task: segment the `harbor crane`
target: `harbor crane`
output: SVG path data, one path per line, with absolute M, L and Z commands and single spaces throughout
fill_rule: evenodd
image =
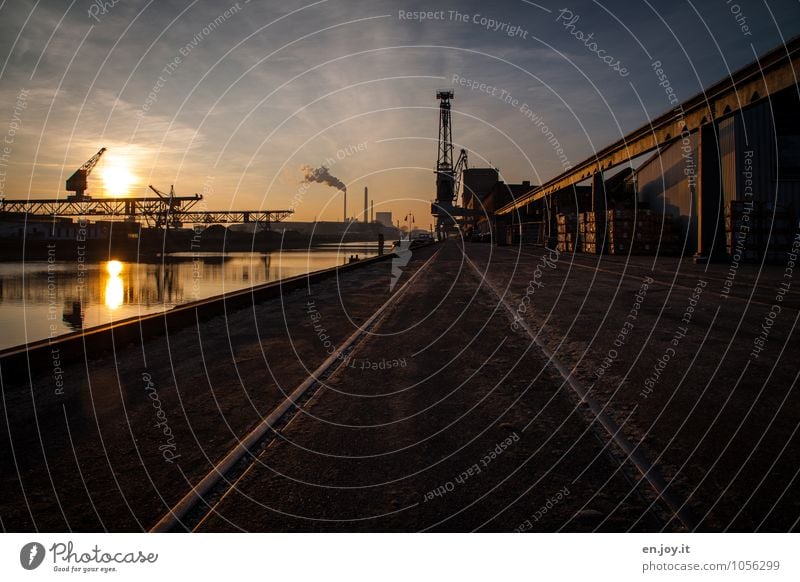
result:
M 82 202 L 91 200 L 90 196 L 84 195 L 87 188 L 87 180 L 92 171 L 106 150 L 103 146 L 97 153 L 88 160 L 73 174 L 66 180 L 66 190 L 75 193 L 71 196 L 68 196 L 68 200 L 74 202 Z
M 467 169 L 468 161 L 467 150 L 461 149 L 458 159 L 454 162 L 454 149 L 452 137 L 451 110 L 450 100 L 454 98 L 454 92 L 451 88 L 437 91 L 436 97 L 440 102 L 438 149 L 436 169 L 433 171 L 436 175 L 436 199 L 432 205 L 431 212 L 435 219 L 435 225 L 437 236 L 440 240 L 446 237 L 447 232 L 458 226 L 457 217 L 470 214 L 465 208 L 455 206 L 461 185 L 463 171 Z
M 174 185 L 171 185 L 169 195 L 157 189 L 152 184 L 148 187 L 161 198 L 165 203 L 163 206 L 163 211 L 158 214 L 155 219 L 155 227 L 165 227 L 168 231 L 170 226 L 177 228 L 182 226 L 176 211 L 180 212 L 181 198 L 176 198 L 174 190 Z

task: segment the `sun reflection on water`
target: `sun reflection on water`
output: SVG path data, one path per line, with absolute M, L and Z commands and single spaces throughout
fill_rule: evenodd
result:
M 106 270 L 109 276 L 105 286 L 105 291 L 104 302 L 107 307 L 112 310 L 122 306 L 124 299 L 124 287 L 122 279 L 120 276 L 123 266 L 121 262 L 116 260 L 107 261 Z

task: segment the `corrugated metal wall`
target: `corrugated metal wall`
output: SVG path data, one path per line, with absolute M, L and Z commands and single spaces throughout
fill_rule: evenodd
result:
M 777 195 L 775 182 L 777 159 L 777 153 L 775 147 L 776 134 L 773 123 L 769 102 L 765 101 L 759 104 L 744 110 L 741 115 L 736 115 L 731 118 L 735 120 L 736 147 L 737 193 L 735 199 L 740 200 L 744 199 L 745 177 L 743 173 L 745 169 L 745 160 L 746 152 L 752 151 L 752 169 L 753 175 L 754 201 L 764 202 L 775 201 Z
M 800 181 L 784 178 L 778 182 L 778 156 L 776 140 L 776 125 L 780 124 L 781 111 L 774 111 L 778 122 L 773 122 L 770 104 L 766 101 L 719 122 L 719 130 L 722 159 L 723 190 L 726 204 L 731 200 L 744 200 L 746 181 L 745 171 L 749 169 L 752 173 L 753 189 L 753 198 L 755 202 L 772 203 L 792 208 L 796 214 L 800 213 Z M 731 138 L 730 127 L 735 128 L 733 140 Z
M 725 205 L 732 200 L 736 200 L 739 189 L 739 185 L 740 171 L 737 164 L 737 146 L 735 120 L 733 115 L 719 122 L 718 127 L 719 146 L 721 159 L 721 174 L 723 198 Z
M 691 155 L 684 158 L 683 144 L 680 140 L 646 162 L 638 171 L 638 180 L 639 198 L 643 203 L 647 203 L 653 211 L 672 214 L 676 224 L 681 226 L 682 245 L 687 236 L 685 251 L 689 255 L 697 250 L 697 218 L 693 195 L 693 190 L 690 186 L 685 171 L 693 166 L 697 172 L 698 153 L 697 148 L 698 141 L 697 134 L 692 134 L 688 139 Z
M 721 161 L 720 174 L 724 206 L 731 200 L 744 200 L 746 170 L 752 171 L 753 200 L 759 202 L 774 202 L 800 210 L 800 182 L 792 180 L 776 181 L 777 171 L 776 129 L 769 102 L 765 101 L 719 121 L 717 126 Z M 671 213 L 682 227 L 682 235 L 690 237 L 685 248 L 688 253 L 696 250 L 697 224 L 695 202 L 684 172 L 687 167 L 687 160 L 682 155 L 681 142 L 677 142 L 649 160 L 638 171 L 638 180 L 640 200 L 650 205 L 653 210 Z M 695 132 L 690 139 L 693 162 L 697 164 L 697 149 L 698 137 Z M 776 112 L 778 126 L 780 123 L 780 113 Z
M 800 220 L 800 181 L 792 180 L 787 180 L 778 182 L 778 190 L 776 202 L 779 205 L 789 207 L 792 211 L 795 218 Z

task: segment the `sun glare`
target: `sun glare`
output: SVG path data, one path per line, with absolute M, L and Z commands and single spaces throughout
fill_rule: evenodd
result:
M 120 276 L 123 266 L 121 262 L 116 260 L 107 261 L 106 268 L 109 277 L 106 283 L 104 301 L 107 307 L 112 310 L 121 306 L 124 301 L 124 288 L 123 281 Z
M 118 158 L 108 159 L 102 171 L 102 178 L 106 194 L 113 196 L 124 196 L 129 194 L 131 186 L 135 183 L 136 179 L 130 170 L 126 161 Z
M 111 277 L 115 277 L 120 275 L 123 266 L 121 262 L 117 260 L 112 260 L 107 262 L 106 268 L 108 273 Z

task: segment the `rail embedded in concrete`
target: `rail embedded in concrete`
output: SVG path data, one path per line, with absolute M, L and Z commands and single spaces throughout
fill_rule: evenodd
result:
M 4 382 L 26 380 L 39 368 L 48 370 L 56 353 L 61 364 L 87 359 L 93 359 L 118 347 L 145 338 L 158 336 L 182 329 L 217 316 L 278 297 L 285 291 L 292 291 L 344 272 L 381 262 L 396 255 L 389 253 L 355 262 L 291 277 L 225 294 L 183 304 L 161 312 L 133 317 L 48 339 L 40 340 L 0 351 L 0 372 Z
M 677 519 L 687 531 L 695 531 L 698 522 L 683 502 L 678 499 L 669 487 L 658 466 L 647 459 L 638 444 L 631 443 L 624 434 L 621 428 L 605 411 L 605 407 L 589 395 L 589 391 L 573 373 L 575 369 L 564 365 L 546 345 L 537 332 L 536 334 L 524 320 L 518 322 L 532 341 L 539 349 L 547 360 L 559 374 L 566 385 L 570 387 L 571 391 L 577 398 L 577 404 L 586 406 L 590 412 L 591 417 L 605 432 L 607 436 L 624 454 L 627 461 L 633 465 L 645 482 L 649 485 L 656 495 L 656 500 L 663 502 L 673 518 Z M 486 287 L 494 294 L 499 304 L 503 306 L 511 320 L 515 321 L 516 311 L 508 301 L 505 293 L 497 288 L 469 257 L 464 254 L 466 261 Z
M 326 360 L 299 385 L 270 413 L 252 429 L 187 493 L 150 529 L 150 533 L 164 533 L 175 531 L 180 527 L 185 527 L 183 520 L 201 502 L 206 505 L 205 515 L 200 523 L 215 510 L 218 502 L 211 504 L 205 498 L 223 481 L 228 484 L 227 490 L 220 500 L 229 492 L 234 489 L 244 473 L 232 482 L 227 480 L 227 476 L 232 470 L 246 455 L 252 454 L 254 463 L 257 457 L 253 452 L 258 444 L 274 431 L 274 427 L 290 412 L 299 410 L 299 403 L 309 390 L 320 383 L 325 373 L 343 365 L 346 360 L 343 356 L 371 331 L 385 313 L 426 270 L 433 262 L 438 253 L 434 253 L 403 285 L 341 344 L 336 349 Z M 420 246 L 432 246 L 428 244 Z

